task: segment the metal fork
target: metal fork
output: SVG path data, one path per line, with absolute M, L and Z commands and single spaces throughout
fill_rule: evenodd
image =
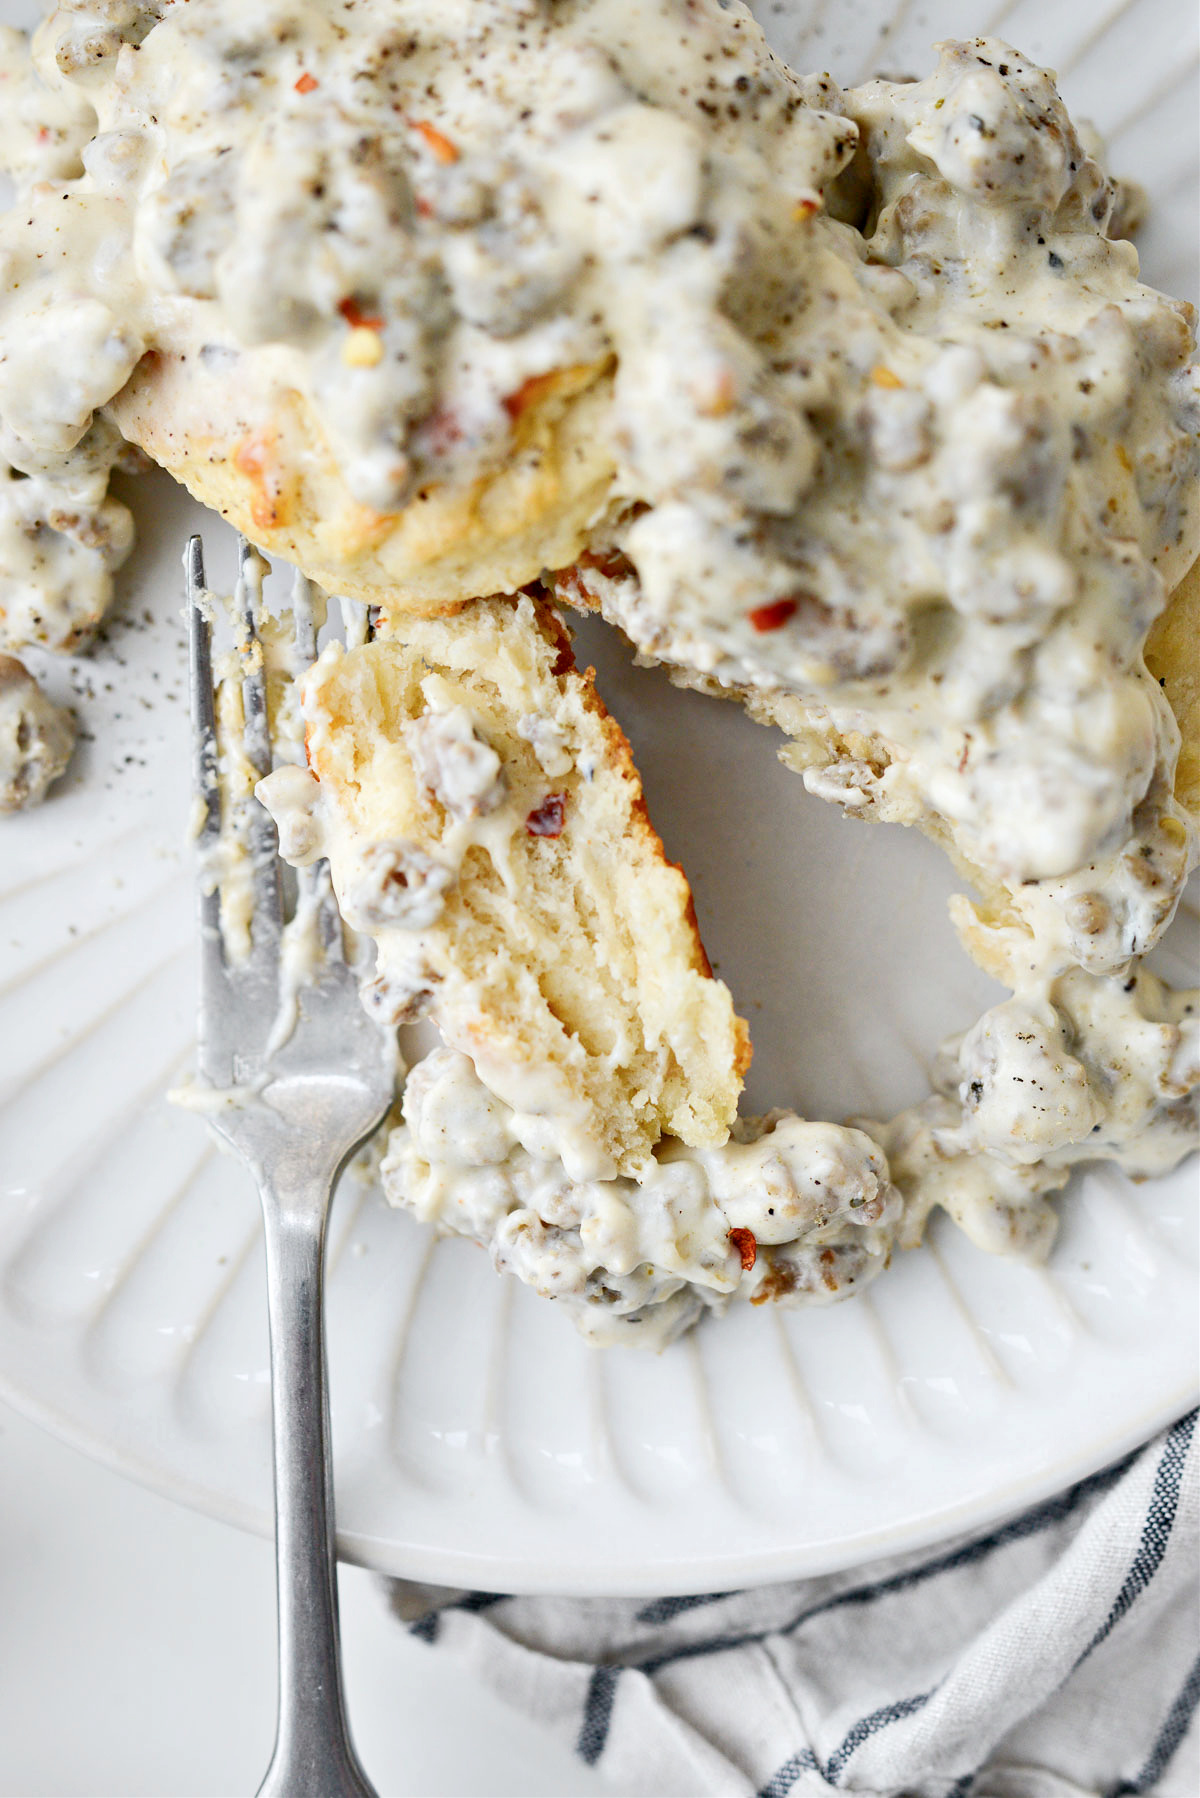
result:
M 286 1001 L 282 968 L 283 904 L 275 828 L 264 807 L 248 796 L 244 833 L 253 899 L 250 952 L 235 960 L 222 937 L 219 893 L 202 872 L 200 900 L 201 964 L 198 1065 L 212 1095 L 207 1121 L 249 1167 L 259 1187 L 265 1231 L 271 1356 L 278 1605 L 279 1695 L 276 1742 L 259 1798 L 375 1798 L 348 1734 L 340 1667 L 333 1500 L 322 1298 L 325 1231 L 331 1191 L 341 1165 L 381 1120 L 394 1093 L 394 1043 L 364 1011 L 346 957 L 326 869 L 309 874 L 325 952 L 314 978 L 300 989 L 292 1028 L 279 1029 L 280 1008 Z M 195 784 L 202 810 L 199 837 L 202 871 L 221 831 L 211 629 L 200 538 L 192 537 L 186 554 Z M 243 753 L 258 776 L 270 771 L 272 755 L 256 599 L 261 580 L 256 553 L 243 544 L 238 597 L 242 651 Z M 311 614 L 299 607 L 297 651 L 310 661 L 315 649 Z

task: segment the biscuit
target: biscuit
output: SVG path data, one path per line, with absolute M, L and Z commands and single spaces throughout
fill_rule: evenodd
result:
M 497 465 L 465 485 L 433 484 L 419 488 L 398 512 L 375 512 L 352 498 L 306 400 L 294 390 L 272 396 L 270 405 L 239 387 L 239 358 L 149 353 L 107 409 L 122 434 L 267 553 L 286 558 L 331 592 L 424 615 L 446 612 L 482 594 L 516 591 L 545 569 L 570 563 L 585 549 L 590 529 L 605 513 L 615 472 L 603 425 L 610 403 L 611 373 L 605 362 L 567 367 L 529 381 L 512 400 L 512 444 Z
M 378 973 L 365 997 L 385 1016 L 401 1023 L 427 1012 L 449 1046 L 468 1055 L 483 1083 L 516 1114 L 520 1139 L 531 1152 L 560 1158 L 573 1179 L 644 1173 L 664 1133 L 698 1148 L 726 1140 L 749 1057 L 748 1035 L 725 986 L 713 977 L 701 944 L 685 875 L 663 857 L 626 739 L 596 693 L 591 671 L 577 671 L 562 624 L 548 605 L 523 596 L 477 601 L 449 620 L 392 616 L 380 637 L 356 650 L 326 650 L 304 681 L 303 706 L 310 771 L 279 770 L 259 790 L 280 824 L 282 852 L 294 860 L 327 854 L 343 916 L 378 944 Z
M 1200 561 L 1196 562 L 1177 587 L 1162 614 L 1151 628 L 1145 648 L 1145 661 L 1152 675 L 1160 681 L 1180 725 L 1181 745 L 1175 778 L 1175 796 L 1190 813 L 1200 818 Z

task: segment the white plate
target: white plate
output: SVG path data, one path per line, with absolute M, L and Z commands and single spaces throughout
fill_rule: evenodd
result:
M 345 1554 L 387 1572 L 497 1589 L 627 1593 L 706 1590 L 837 1567 L 984 1523 L 1102 1464 L 1192 1402 L 1198 1389 L 1195 1164 L 1138 1189 L 1104 1171 L 1076 1180 L 1062 1204 L 1063 1234 L 1048 1270 L 1035 1271 L 976 1252 L 945 1220 L 864 1297 L 822 1313 L 738 1309 L 661 1356 L 588 1350 L 552 1306 L 493 1274 L 484 1254 L 457 1239 L 438 1243 L 372 1191 L 343 1187 L 334 1209 L 329 1300 L 339 1512 Z M 270 1498 L 266 1332 L 256 1204 L 239 1166 L 214 1154 L 201 1122 L 166 1105 L 163 1092 L 189 1065 L 194 986 L 189 875 L 182 843 L 187 801 L 179 547 L 203 515 L 157 475 L 132 489 L 143 538 L 114 621 L 93 658 L 51 668 L 49 685 L 73 694 L 89 733 L 70 779 L 40 814 L 4 822 L 0 869 L 0 1389 L 15 1404 L 114 1465 L 209 1512 L 266 1530 Z M 957 949 L 944 912 L 953 881 L 937 852 L 913 834 L 858 826 L 815 801 L 774 760 L 772 739 L 736 712 L 633 669 L 608 634 L 590 625 L 580 635 L 630 736 L 668 849 L 688 866 L 707 943 L 755 1033 L 750 1105 L 798 1104 L 814 1115 L 879 1114 L 922 1096 L 926 1058 L 942 1035 L 969 1022 L 995 992 Z M 1062 71 L 1068 100 L 1115 131 L 1114 161 L 1146 182 L 1161 204 L 1144 246 L 1148 279 L 1193 291 L 1195 192 L 1195 17 L 1173 0 L 1112 7 L 1097 27 L 1072 5 L 1004 6 L 1005 32 Z M 924 70 L 931 39 L 993 23 L 960 6 L 931 6 L 881 40 L 882 10 L 812 3 L 801 60 L 850 81 L 867 69 Z M 804 41 L 793 7 L 762 8 L 784 51 Z M 209 518 L 205 533 L 218 579 L 233 572 L 229 535 Z M 1176 938 L 1176 977 L 1194 957 Z

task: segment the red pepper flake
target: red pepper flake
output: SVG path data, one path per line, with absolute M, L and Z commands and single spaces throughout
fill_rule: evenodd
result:
M 749 621 L 756 632 L 767 633 L 778 629 L 788 622 L 798 609 L 798 602 L 791 598 L 783 598 L 752 610 L 748 613 Z
M 410 120 L 411 128 L 421 136 L 438 162 L 450 164 L 458 160 L 460 153 L 456 145 L 430 122 L 423 120 Z
M 245 436 L 236 447 L 233 460 L 238 471 L 246 476 L 252 487 L 251 514 L 253 522 L 264 531 L 272 529 L 280 523 L 279 514 L 280 484 L 274 432 L 269 429 Z
M 294 90 L 301 95 L 306 95 L 316 90 L 319 85 L 317 79 L 308 72 L 304 72 L 294 84 Z
M 382 316 L 364 315 L 354 297 L 341 300 L 337 309 L 340 314 L 353 329 L 363 328 L 378 332 L 383 330 L 384 322 Z
M 749 1272 L 754 1266 L 757 1256 L 757 1240 L 749 1228 L 739 1227 L 730 1229 L 728 1238 L 739 1254 L 743 1271 Z
M 40 144 L 45 144 L 49 142 L 51 134 L 49 128 L 45 126 L 40 126 L 36 132 L 36 141 Z
M 546 796 L 539 806 L 530 811 L 525 822 L 526 832 L 531 835 L 556 839 L 562 834 L 565 822 L 566 794 L 553 793 Z
M 503 397 L 502 403 L 510 418 L 514 423 L 532 406 L 552 389 L 557 379 L 557 371 L 552 371 L 530 376 L 513 392 Z
M 595 569 L 606 578 L 613 579 L 623 578 L 636 572 L 629 558 L 619 549 L 610 548 L 602 551 L 585 550 L 580 557 L 580 562 Z

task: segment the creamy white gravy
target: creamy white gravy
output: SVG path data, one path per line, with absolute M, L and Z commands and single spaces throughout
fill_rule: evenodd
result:
M 75 723 L 69 711 L 50 700 L 21 662 L 0 652 L 0 814 L 22 810 L 39 803 L 54 780 L 64 772 L 75 742 Z
M 1045 1240 L 1043 1194 L 1097 1146 L 1138 1170 L 1168 1165 L 1182 1152 L 1194 1012 L 1134 967 L 1168 922 L 1196 850 L 1194 826 L 1171 795 L 1178 729 L 1141 656 L 1147 628 L 1196 551 L 1197 396 L 1192 309 L 1140 285 L 1134 249 L 1107 234 L 1114 190 L 1066 115 L 1050 77 L 995 39 L 947 45 L 930 79 L 841 90 L 826 76 L 798 78 L 772 58 L 748 13 L 715 0 L 342 0 L 192 0 L 186 5 L 74 0 L 38 33 L 44 100 L 6 38 L 0 76 L 20 89 L 3 136 L 19 199 L 0 227 L 0 451 L 24 478 L 0 484 L 0 597 L 8 640 L 70 641 L 98 608 L 129 529 L 102 491 L 114 446 L 102 410 L 149 349 L 206 357 L 247 392 L 306 394 L 355 495 L 385 509 L 428 479 L 463 484 L 507 455 L 513 398 L 539 373 L 615 356 L 611 436 L 618 486 L 588 564 L 559 585 L 595 605 L 683 679 L 741 692 L 794 734 L 789 757 L 815 792 L 884 817 L 937 825 L 1016 914 L 996 945 L 1015 993 L 949 1056 L 938 1096 L 907 1121 L 881 1129 L 916 1221 L 935 1194 L 990 1242 Z M 830 730 L 886 751 L 833 757 Z

